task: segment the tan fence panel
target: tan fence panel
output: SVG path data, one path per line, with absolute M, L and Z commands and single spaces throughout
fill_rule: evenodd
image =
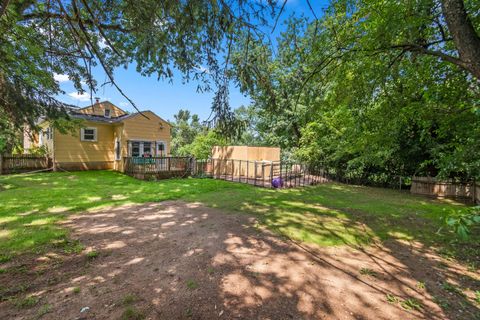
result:
M 25 172 L 32 171 L 49 169 L 51 166 L 51 162 L 50 158 L 46 156 L 42 156 L 27 154 L 20 154 L 18 155 L 0 155 L 0 174 L 4 174 Z
M 429 196 L 453 198 L 469 200 L 477 202 L 480 202 L 480 196 L 479 185 L 472 182 L 462 183 L 457 182 L 452 179 L 443 180 L 439 180 L 435 178 L 427 177 L 412 177 L 411 194 L 420 194 Z

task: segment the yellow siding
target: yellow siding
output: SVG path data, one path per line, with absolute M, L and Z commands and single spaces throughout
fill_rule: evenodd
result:
M 55 161 L 60 163 L 65 162 L 99 162 L 108 161 L 113 162 L 114 158 L 114 126 L 107 124 L 102 124 L 88 121 L 83 124 L 83 127 L 93 127 L 97 128 L 97 142 L 81 141 L 80 132 L 80 128 L 75 136 L 67 134 L 62 134 L 55 129 Z
M 116 117 L 121 116 L 126 114 L 125 112 L 111 103 L 107 101 L 103 102 L 93 104 L 95 105 L 90 106 L 77 110 L 77 112 L 85 114 L 101 116 L 104 116 L 104 113 L 105 109 L 110 109 L 110 117 Z
M 170 125 L 165 121 L 157 116 L 153 112 L 147 111 L 142 113 L 150 119 L 146 118 L 140 114 L 124 120 L 124 125 L 122 146 L 127 148 L 127 141 L 132 140 L 155 141 L 164 141 L 167 146 L 167 154 L 170 154 L 170 144 L 171 140 L 170 135 Z

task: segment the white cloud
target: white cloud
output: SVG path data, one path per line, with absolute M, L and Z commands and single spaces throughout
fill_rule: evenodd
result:
M 91 99 L 91 97 L 89 93 L 85 92 L 82 94 L 81 94 L 77 92 L 70 92 L 72 93 L 68 93 L 68 97 L 69 95 L 72 99 L 77 100 L 83 102 L 90 101 Z
M 99 39 L 98 42 L 98 46 L 102 49 L 106 48 L 107 47 L 107 43 L 105 39 L 103 37 Z
M 196 70 L 202 73 L 204 73 L 209 74 L 210 72 L 208 68 L 200 65 L 201 66 L 194 67 Z
M 120 107 L 124 107 L 124 108 L 129 106 L 129 103 L 125 102 L 120 102 L 119 105 Z
M 60 83 L 64 82 L 68 82 L 69 80 L 69 79 L 68 75 L 64 74 L 60 74 L 54 73 L 54 80 Z

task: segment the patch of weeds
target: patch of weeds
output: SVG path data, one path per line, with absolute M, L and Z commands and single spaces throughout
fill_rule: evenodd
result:
M 421 281 L 418 281 L 416 285 L 417 288 L 421 290 L 425 290 L 426 287 L 425 282 Z
M 456 294 L 461 296 L 465 296 L 465 294 L 456 286 L 448 282 L 443 282 L 442 284 L 442 288 L 446 291 L 451 292 L 449 293 Z
M 47 283 L 49 286 L 54 285 L 60 282 L 61 280 L 60 278 L 56 277 L 51 277 L 47 279 Z
M 188 288 L 193 290 L 194 289 L 198 288 L 198 283 L 195 281 L 191 279 L 187 280 L 186 284 Z
M 186 309 L 185 313 L 186 317 L 191 318 L 193 315 L 193 311 L 190 309 Z
M 52 306 L 49 304 L 45 304 L 40 307 L 37 313 L 37 318 L 39 318 L 48 313 L 52 311 L 51 310 Z
M 12 259 L 12 255 L 6 254 L 0 254 L 0 263 L 4 263 L 10 261 Z
M 127 307 L 123 312 L 121 316 L 121 320 L 140 320 L 145 319 L 145 315 L 134 307 Z
M 475 296 L 474 301 L 478 304 L 480 305 L 480 290 L 476 290 L 478 291 L 475 291 Z
M 437 297 L 433 297 L 433 301 L 443 309 L 445 310 L 450 308 L 450 305 L 448 301 L 442 299 Z
M 87 258 L 92 260 L 97 258 L 99 256 L 99 252 L 94 250 L 92 251 L 91 251 L 86 254 Z
M 0 268 L 0 274 L 2 274 L 8 272 L 8 270 L 3 268 Z
M 478 266 L 476 262 L 469 262 L 467 265 L 467 270 L 470 272 L 476 272 L 478 268 Z
M 67 254 L 78 254 L 83 251 L 85 247 L 77 240 L 73 241 L 68 241 L 64 242 L 63 247 L 63 251 Z
M 421 303 L 417 299 L 413 298 L 409 298 L 401 302 L 400 304 L 404 309 L 409 310 L 416 310 L 421 311 L 423 307 Z
M 74 287 L 73 289 L 73 293 L 77 294 L 81 292 L 81 288 L 79 287 Z
M 438 250 L 438 254 L 442 257 L 447 260 L 451 260 L 455 259 L 456 255 L 454 250 L 450 248 L 445 248 L 445 247 Z
M 216 271 L 215 270 L 213 267 L 208 267 L 207 269 L 207 273 L 211 275 L 212 274 Z
M 15 273 L 22 273 L 24 274 L 28 272 L 28 268 L 27 267 L 23 265 L 24 266 L 21 266 L 13 268 L 12 267 L 12 271 Z
M 30 308 L 34 306 L 38 303 L 39 299 L 38 297 L 33 296 L 29 296 L 22 299 L 17 299 L 14 301 L 14 305 L 18 308 Z
M 377 276 L 377 274 L 374 270 L 367 268 L 361 268 L 360 270 L 360 274 L 363 275 L 375 277 Z
M 128 305 L 132 304 L 137 301 L 138 301 L 138 297 L 136 295 L 132 294 L 128 294 L 124 296 L 121 302 L 124 305 Z
M 400 301 L 397 297 L 393 295 L 388 293 L 386 296 L 387 302 L 392 303 L 390 304 L 395 304 L 399 302 Z

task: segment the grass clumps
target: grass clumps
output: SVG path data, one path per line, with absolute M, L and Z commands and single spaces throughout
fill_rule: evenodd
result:
M 186 285 L 189 289 L 193 290 L 199 287 L 198 283 L 194 280 L 190 279 L 186 281 Z
M 95 259 L 99 257 L 99 252 L 94 250 L 89 252 L 86 255 L 89 260 L 91 260 Z
M 122 314 L 120 319 L 123 320 L 142 320 L 146 318 L 144 314 L 133 306 L 126 307 Z
M 26 296 L 28 297 L 16 299 L 14 302 L 15 306 L 20 309 L 26 308 L 30 308 L 34 306 L 39 302 L 39 298 L 34 296 Z
M 367 276 L 376 277 L 377 275 L 377 274 L 374 270 L 367 268 L 361 268 L 360 270 L 360 274 L 363 275 Z

